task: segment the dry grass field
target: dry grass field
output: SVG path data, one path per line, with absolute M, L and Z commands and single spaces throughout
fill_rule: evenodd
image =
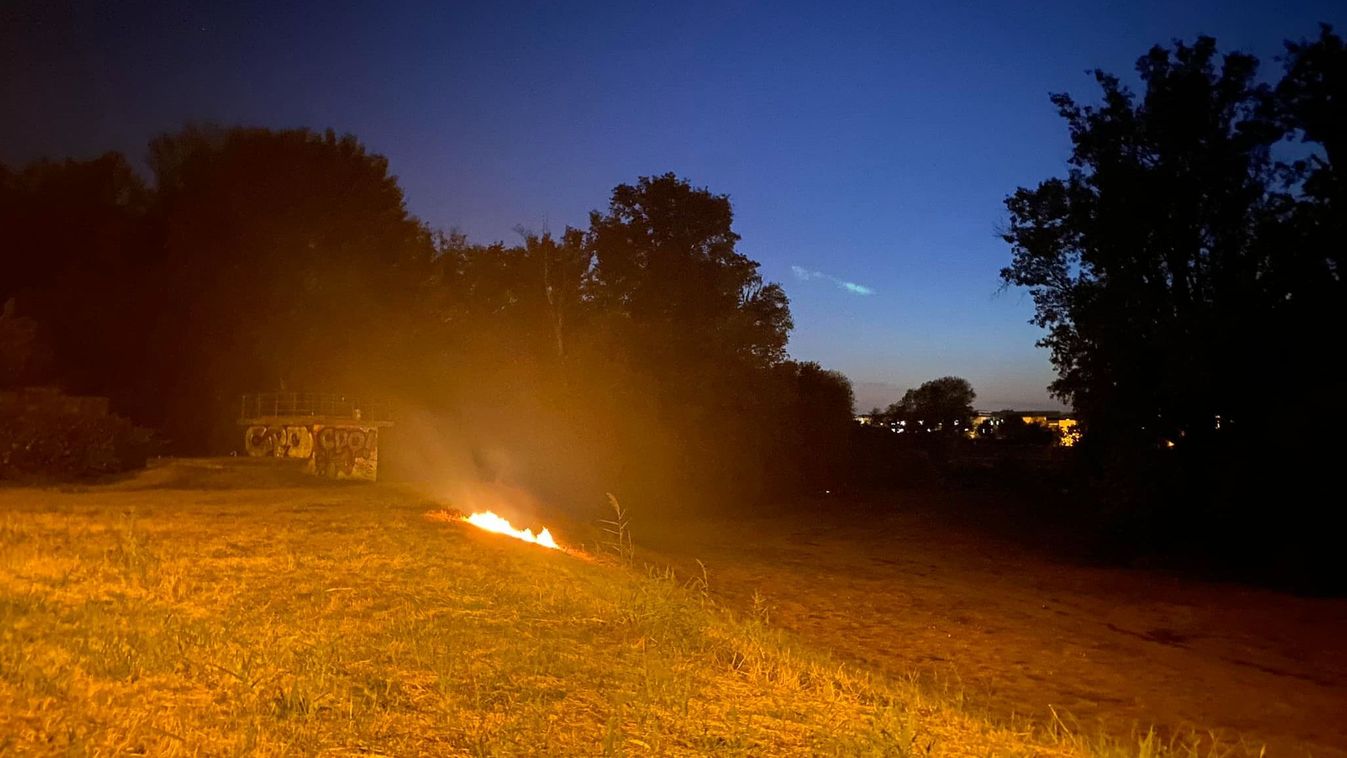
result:
M 1043 725 L 989 720 L 909 678 L 840 663 L 822 646 L 811 648 L 750 608 L 727 608 L 712 597 L 701 578 L 622 566 L 575 551 L 550 551 L 434 516 L 456 505 L 388 486 L 320 484 L 271 461 L 166 461 L 125 482 L 86 488 L 0 489 L 0 754 L 123 755 L 359 754 L 364 755 L 1120 755 L 1197 754 L 1197 748 L 1151 739 L 1107 740 Z

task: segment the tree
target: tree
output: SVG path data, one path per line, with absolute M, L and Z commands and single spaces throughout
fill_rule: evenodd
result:
M 791 479 L 773 464 L 792 459 L 780 450 L 791 433 L 792 383 L 780 369 L 786 361 L 785 347 L 792 324 L 788 300 L 779 284 L 763 282 L 757 263 L 738 251 L 731 201 L 669 173 L 614 187 L 606 212 L 593 211 L 583 245 L 593 258 L 582 289 L 586 326 L 576 344 L 572 386 L 601 389 L 611 417 L 620 418 L 634 457 L 649 474 L 645 489 L 699 497 L 690 487 L 722 496 L 757 498 L 779 489 L 780 482 Z
M 887 419 L 905 422 L 905 428 L 909 431 L 938 432 L 945 436 L 951 436 L 968 430 L 975 412 L 972 404 L 976 395 L 971 385 L 967 380 L 957 377 L 948 376 L 925 382 L 917 388 L 907 390 L 900 401 L 889 406 L 885 413 Z
M 732 357 L 764 366 L 783 360 L 791 322 L 788 299 L 779 284 L 765 283 L 758 272 L 759 264 L 735 250 L 739 237 L 732 229 L 733 212 L 728 196 L 710 193 L 670 174 L 642 178 L 635 184 L 615 187 L 607 213 L 592 212 L 587 242 L 594 262 L 587 289 L 599 309 L 621 314 L 643 330 L 662 334 L 661 346 L 678 345 L 687 349 L 681 353 Z
M 568 227 L 559 240 L 546 233 L 540 235 L 520 230 L 525 239 L 525 256 L 541 270 L 542 290 L 545 297 L 547 320 L 554 342 L 557 358 L 565 358 L 568 334 L 583 305 L 584 285 L 593 265 L 593 253 L 584 246 L 584 231 Z
M 224 418 L 240 393 L 273 388 L 354 393 L 386 391 L 400 379 L 393 366 L 409 362 L 405 338 L 416 315 L 417 289 L 428 275 L 433 249 L 424 227 L 407 213 L 401 191 L 382 156 L 369 153 L 354 137 L 300 130 L 192 127 L 153 140 L 150 159 L 157 183 L 155 215 L 162 264 L 156 271 L 158 317 L 147 340 L 154 348 L 143 368 L 153 378 L 171 438 L 185 445 L 207 446 L 205 419 Z M 220 428 L 230 440 L 236 430 Z
M 825 369 L 817 363 L 788 361 L 784 365 L 793 386 L 794 403 L 790 409 L 789 423 L 796 434 L 789 467 L 800 474 L 800 485 L 811 491 L 835 490 L 846 484 L 849 477 L 848 466 L 852 457 L 851 440 L 854 429 L 854 393 L 850 380 L 840 372 Z
M 12 172 L 0 167 L 0 227 L 4 232 L 0 253 L 5 275 L 0 278 L 0 303 L 12 296 L 43 289 L 58 283 L 69 285 L 66 277 L 93 268 L 106 270 L 123 264 L 150 194 L 122 154 L 107 153 L 90 161 L 38 161 Z
M 1316 41 L 1286 42 L 1285 74 L 1277 86 L 1276 92 L 1284 126 L 1303 141 L 1322 147 L 1322 153 L 1312 152 L 1295 167 L 1298 175 L 1304 177 L 1306 195 L 1317 200 L 1335 203 L 1339 210 L 1347 198 L 1347 102 L 1347 49 L 1341 37 L 1333 33 L 1331 26 L 1324 24 Z M 1339 246 L 1334 260 L 1340 272 L 1343 252 Z M 1339 232 L 1343 220 L 1338 216 Z
M 1342 167 L 1346 73 L 1342 41 L 1326 26 L 1316 41 L 1288 44 L 1281 81 L 1264 84 L 1254 57 L 1239 53 L 1220 55 L 1210 37 L 1153 49 L 1136 63 L 1143 90 L 1135 94 L 1111 74 L 1094 73 L 1103 93 L 1099 105 L 1080 105 L 1067 95 L 1052 96 L 1069 129 L 1073 147 L 1069 175 L 1016 191 L 1007 201 L 1012 262 L 1001 273 L 1006 284 L 1028 287 L 1059 377 L 1050 389 L 1073 404 L 1086 429 L 1082 472 L 1099 485 L 1095 500 L 1130 524 L 1126 530 L 1148 550 L 1202 551 L 1237 566 L 1256 553 L 1268 573 L 1321 585 L 1343 575 L 1318 492 L 1331 490 L 1343 443 L 1331 423 L 1320 422 L 1323 405 L 1347 392 L 1334 348 L 1347 333 L 1347 299 L 1341 270 L 1345 236 Z
M 32 383 L 43 378 L 51 359 L 50 351 L 40 338 L 36 322 L 31 319 L 18 316 L 15 311 L 15 299 L 9 298 L 0 312 L 0 389 Z
M 1151 50 L 1136 63 L 1144 90 L 1139 96 L 1110 74 L 1094 72 L 1102 92 L 1100 105 L 1081 105 L 1065 93 L 1051 98 L 1068 125 L 1073 146 L 1069 175 L 1017 190 L 1007 201 L 1012 262 L 1001 273 L 1006 284 L 1029 288 L 1058 376 L 1050 390 L 1075 406 L 1093 436 L 1145 447 L 1164 440 L 1199 441 L 1212 434 L 1219 416 L 1227 428 L 1266 429 L 1274 414 L 1299 414 L 1342 382 L 1328 367 L 1319 341 L 1325 331 L 1342 337 L 1341 213 L 1327 210 L 1335 191 L 1324 190 L 1341 149 L 1343 68 L 1340 40 L 1327 29 L 1316 43 L 1289 46 L 1288 75 L 1276 89 L 1258 81 L 1256 59 L 1241 52 L 1220 56 L 1211 38 Z M 1278 160 L 1278 144 L 1295 133 L 1308 143 L 1309 158 L 1288 163 Z
M 13 298 L 14 317 L 27 317 L 40 324 L 46 359 L 42 376 L 75 392 L 105 392 L 110 387 L 124 385 L 136 367 L 145 314 L 136 281 L 153 258 L 143 232 L 151 194 L 123 156 L 109 152 L 93 160 L 39 161 L 10 172 L 0 172 L 0 302 Z

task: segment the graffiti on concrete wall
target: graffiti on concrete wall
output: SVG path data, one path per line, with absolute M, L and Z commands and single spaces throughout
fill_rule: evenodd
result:
M 314 440 L 312 461 L 314 472 L 323 477 L 375 480 L 377 471 L 378 439 L 378 428 L 371 426 L 327 426 L 315 425 L 313 433 Z
M 248 456 L 286 458 L 304 460 L 310 473 L 329 478 L 376 480 L 379 430 L 392 426 L 390 411 L 385 403 L 363 402 L 342 394 L 301 392 L 263 392 L 240 396 L 238 422 L 245 429 L 244 450 Z
M 295 425 L 274 426 L 256 425 L 248 427 L 245 433 L 245 451 L 251 457 L 277 457 L 309 460 L 309 470 L 321 476 L 337 479 L 359 479 L 373 481 L 377 475 L 378 427 L 358 425 L 327 425 L 315 424 L 310 427 Z
M 279 426 L 259 426 L 249 426 L 245 434 L 245 449 L 248 455 L 254 457 L 282 457 L 303 459 L 311 457 L 313 450 L 313 435 L 308 427 L 295 425 Z

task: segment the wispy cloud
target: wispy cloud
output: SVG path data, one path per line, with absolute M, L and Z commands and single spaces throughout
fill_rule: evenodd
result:
M 819 279 L 831 282 L 853 294 L 864 295 L 873 295 L 875 290 L 864 285 L 853 282 L 843 280 L 829 274 L 820 271 L 808 269 L 797 265 L 792 265 L 791 269 L 797 279 L 804 281 Z

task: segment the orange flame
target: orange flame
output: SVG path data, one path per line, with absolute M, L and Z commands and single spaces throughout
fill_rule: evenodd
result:
M 531 529 L 515 529 L 508 520 L 497 515 L 492 512 L 486 512 L 477 512 L 462 518 L 466 522 L 487 531 L 506 535 L 551 549 L 560 549 L 548 529 L 544 528 L 535 536 Z

